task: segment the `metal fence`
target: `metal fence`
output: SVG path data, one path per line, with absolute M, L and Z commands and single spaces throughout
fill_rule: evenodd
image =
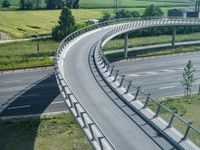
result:
M 55 56 L 55 72 L 59 88 L 69 109 L 74 116 L 81 127 L 85 133 L 95 149 L 115 149 L 113 146 L 105 136 L 91 117 L 73 94 L 69 87 L 65 81 L 64 77 L 60 68 L 61 60 L 64 58 L 60 57 L 64 54 L 64 48 L 73 40 L 79 36 L 96 29 L 110 25 L 119 24 L 114 28 L 103 37 L 99 46 L 99 55 L 105 64 L 106 70 L 110 71 L 110 75 L 115 75 L 115 81 L 121 76 L 120 86 L 124 86 L 126 82 L 128 87 L 126 88 L 127 92 L 132 91 L 130 90 L 135 88 L 136 92 L 134 100 L 139 96 L 137 95 L 142 94 L 146 97 L 145 106 L 151 101 L 155 102 L 157 105 L 157 114 L 160 112 L 161 108 L 164 109 L 171 114 L 171 118 L 169 123 L 169 127 L 172 125 L 174 118 L 177 118 L 187 125 L 187 128 L 184 135 L 183 139 L 186 139 L 188 134 L 191 129 L 196 132 L 200 133 L 199 131 L 188 122 L 184 120 L 176 114 L 155 100 L 151 98 L 150 94 L 146 94 L 138 87 L 136 87 L 122 75 L 120 75 L 118 71 L 115 71 L 101 51 L 104 44 L 111 38 L 117 35 L 122 33 L 126 30 L 128 31 L 130 30 L 149 27 L 159 25 L 159 26 L 174 25 L 199 25 L 200 21 L 197 19 L 192 19 L 188 20 L 182 19 L 157 18 L 151 18 L 151 20 L 148 18 L 129 18 L 125 19 L 121 19 L 104 22 L 95 25 L 91 25 L 76 31 L 65 38 L 63 40 L 58 47 Z M 122 23 L 126 23 L 123 26 Z
M 161 113 L 169 114 L 165 116 L 165 120 L 166 118 L 168 122 L 167 129 L 173 126 L 177 127 L 175 128 L 181 127 L 176 125 L 178 121 L 181 125 L 182 123 L 181 128 L 177 130 L 182 131 L 183 135 L 184 136 L 180 139 L 182 140 L 186 140 L 189 134 L 193 132 L 193 137 L 194 137 L 198 138 L 197 143 L 200 143 L 200 130 L 193 126 L 191 121 L 187 121 L 171 110 L 162 104 L 158 101 L 152 98 L 150 94 L 147 94 L 141 90 L 141 88 L 136 86 L 130 81 L 125 78 L 125 76 L 119 73 L 119 70 L 115 70 L 114 66 L 112 66 L 103 53 L 102 50 L 103 45 L 109 40 L 114 37 L 127 31 L 136 30 L 140 28 L 143 28 L 159 26 L 184 26 L 188 25 L 195 26 L 200 26 L 200 20 L 198 19 L 152 19 L 150 20 L 136 21 L 117 26 L 103 36 L 96 50 L 98 53 L 97 61 L 101 64 L 103 64 L 103 68 L 105 68 L 105 72 L 109 73 L 109 77 L 113 76 L 113 82 L 118 81 L 119 85 L 119 87 L 125 87 L 125 93 L 129 93 L 133 95 L 133 97 L 132 101 L 140 99 L 143 103 L 144 104 L 143 108 L 145 108 L 148 106 L 154 111 L 155 115 L 154 117 L 158 117 L 156 116 L 163 114 Z

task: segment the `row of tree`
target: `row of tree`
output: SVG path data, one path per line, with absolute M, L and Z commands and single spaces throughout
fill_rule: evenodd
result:
M 162 10 L 160 9 L 161 8 L 153 5 L 149 5 L 151 6 L 146 7 L 144 14 L 141 15 L 138 11 L 132 11 L 124 9 L 118 10 L 117 8 L 117 11 L 115 11 L 114 15 L 109 14 L 111 13 L 106 12 L 105 11 L 102 17 L 101 19 L 100 17 L 100 21 L 107 21 L 113 19 L 127 18 L 136 17 L 152 17 L 157 16 L 155 17 L 163 16 L 164 14 Z
M 48 9 L 60 9 L 65 7 L 66 5 L 69 8 L 75 8 L 75 9 L 79 8 L 79 0 L 47 0 L 43 1 L 45 2 L 45 8 Z M 20 0 L 19 5 L 20 5 L 20 9 L 38 9 L 42 8 L 41 4 L 42 2 L 42 0 Z M 4 0 L 7 1 L 9 0 Z
M 132 11 L 123 9 L 119 10 L 113 15 L 109 14 L 111 13 L 105 12 L 103 15 L 101 19 L 100 17 L 100 22 L 107 21 L 113 19 L 127 18 L 134 17 L 161 17 L 164 15 L 163 11 L 159 7 L 152 5 L 151 5 L 147 7 L 146 8 L 143 14 L 141 14 L 137 11 Z M 173 31 L 173 29 L 169 27 L 170 28 L 164 27 L 154 27 L 156 28 L 151 28 L 143 29 L 131 32 L 129 35 L 131 37 L 152 36 L 165 35 L 171 35 Z M 196 32 L 200 32 L 200 28 L 188 27 L 178 27 L 177 30 L 177 34 L 184 34 Z

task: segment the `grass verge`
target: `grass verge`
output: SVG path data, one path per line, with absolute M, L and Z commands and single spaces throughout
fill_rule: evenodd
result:
M 200 104 L 200 96 L 196 95 L 193 95 L 192 97 L 188 99 L 184 97 L 179 97 L 171 98 L 161 102 L 161 103 L 169 108 L 179 115 L 183 117 L 186 121 L 192 121 L 194 126 L 198 128 L 196 129 L 200 129 L 200 108 L 199 110 Z M 188 136 L 193 142 L 199 146 L 200 146 L 200 134 L 198 134 L 191 129 Z M 174 119 L 173 123 L 172 125 L 182 133 L 184 133 L 186 129 L 187 126 L 177 119 Z M 163 118 L 169 122 L 171 115 L 164 110 L 161 109 L 161 113 L 159 115 Z M 151 102 L 148 106 L 155 112 L 156 112 L 157 106 L 155 103 Z
M 142 50 L 134 51 L 130 51 L 128 52 L 128 56 L 129 58 L 140 57 L 146 57 L 155 56 L 166 55 L 175 54 L 191 52 L 195 52 L 200 51 L 200 45 L 197 45 L 193 46 L 181 46 L 173 48 L 169 48 L 153 49 Z M 121 60 L 119 59 L 124 59 L 124 53 L 122 52 L 114 52 L 114 51 L 111 53 L 105 53 L 108 59 L 112 61 Z
M 54 55 L 55 50 L 56 46 L 58 43 L 54 41 L 50 40 L 36 40 L 32 41 L 29 41 L 12 43 L 2 44 L 0 46 L 0 69 L 9 69 L 18 68 L 29 67 L 40 66 L 51 65 L 53 64 L 53 60 L 52 58 Z M 37 45 L 39 45 L 39 52 L 37 49 Z
M 128 42 L 128 46 L 129 48 L 141 46 L 153 45 L 166 43 L 170 43 L 172 38 L 171 36 L 167 35 L 163 35 L 159 36 L 155 36 L 145 37 L 129 38 Z M 122 49 L 124 46 L 124 39 L 114 39 L 110 41 L 104 46 L 104 51 L 114 50 L 118 49 Z M 176 37 L 176 41 L 178 42 L 189 41 L 196 40 L 200 40 L 200 33 L 192 33 L 190 34 L 177 35 Z
M 52 27 L 53 27 L 57 24 L 59 15 L 60 15 L 61 10 L 32 10 L 28 11 L 0 11 L 0 31 L 4 32 L 11 36 L 15 38 L 21 38 L 38 36 L 50 34 L 51 32 Z M 114 9 L 72 9 L 72 12 L 74 16 L 77 23 L 85 24 L 84 23 L 89 19 L 96 19 L 100 18 L 105 11 L 110 13 L 114 13 Z M 139 12 L 140 12 L 141 16 L 146 8 L 126 8 L 130 10 L 135 10 Z M 168 9 L 177 8 L 177 6 L 175 5 L 176 7 L 166 7 L 162 8 L 162 9 L 166 17 L 167 11 Z M 94 2 L 98 4 L 98 1 L 94 1 Z M 106 2 L 104 1 L 103 1 L 104 4 Z M 92 4 L 93 0 L 91 3 Z
M 60 115 L 52 117 L 34 118 L 27 119 L 23 120 L 24 119 L 18 119 L 14 121 L 5 121 L 7 122 L 0 121 L 0 133 L 1 137 L 0 140 L 0 148 L 3 150 L 48 150 L 72 150 L 74 149 L 79 150 L 83 150 L 92 149 L 90 145 L 82 132 L 77 125 L 72 115 L 68 113 L 69 114 Z

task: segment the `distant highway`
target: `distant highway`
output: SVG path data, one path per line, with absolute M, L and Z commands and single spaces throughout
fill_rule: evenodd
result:
M 0 74 L 0 118 L 3 117 L 9 117 L 13 116 L 18 117 L 22 115 L 38 115 L 50 113 L 66 112 L 66 106 L 62 98 L 59 93 L 60 93 L 58 88 L 57 85 L 53 71 L 54 70 L 45 70 L 41 71 L 34 71 L 22 72 L 6 74 Z
M 194 75 L 195 79 L 196 79 L 194 83 L 192 88 L 192 92 L 197 92 L 199 87 L 200 81 L 200 53 L 194 53 L 196 54 L 191 54 L 172 56 L 164 56 L 156 58 L 151 59 L 139 60 L 133 61 L 135 60 L 127 60 L 129 61 L 124 60 L 119 62 L 115 62 L 114 65 L 115 65 L 117 69 L 119 69 L 122 74 L 125 74 L 128 79 L 132 80 L 134 85 L 138 86 L 142 86 L 141 87 L 146 93 L 150 93 L 154 98 L 163 97 L 169 97 L 174 96 L 183 95 L 184 91 L 184 89 L 182 85 L 181 84 L 181 80 L 183 79 L 182 74 L 184 72 L 183 69 L 189 60 L 192 60 L 194 67 L 196 71 Z
M 5 74 L 0 74 L 0 117 L 6 117 L 26 115 L 39 115 L 49 113 L 66 112 L 66 107 L 60 95 L 59 96 L 59 91 L 54 77 L 53 70 L 44 70 L 42 71 L 34 71 L 24 72 Z M 120 71 L 121 73 L 126 75 L 126 77 L 133 81 L 134 85 L 141 86 L 144 91 L 151 94 L 154 98 L 170 96 L 183 95 L 183 88 L 180 82 L 182 79 L 183 68 L 186 64 L 188 60 L 192 60 L 196 71 L 195 74 L 196 81 L 193 85 L 192 92 L 197 92 L 200 81 L 200 54 L 186 54 L 188 55 L 174 56 L 164 56 L 157 58 L 142 60 L 127 60 L 129 61 L 124 60 L 113 63 Z

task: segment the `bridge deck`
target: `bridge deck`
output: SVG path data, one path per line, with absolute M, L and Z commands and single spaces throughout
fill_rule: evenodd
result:
M 77 43 L 71 46 L 64 60 L 64 73 L 66 81 L 69 86 L 75 95 L 103 132 L 116 149 L 133 149 L 142 150 L 146 149 L 150 150 L 167 149 L 174 149 L 170 144 L 164 148 L 162 147 L 151 138 L 135 123 L 118 107 L 102 89 L 98 84 L 95 79 L 91 72 L 89 65 L 88 58 L 90 50 L 92 46 L 108 29 L 101 29 L 84 37 L 76 42 Z

